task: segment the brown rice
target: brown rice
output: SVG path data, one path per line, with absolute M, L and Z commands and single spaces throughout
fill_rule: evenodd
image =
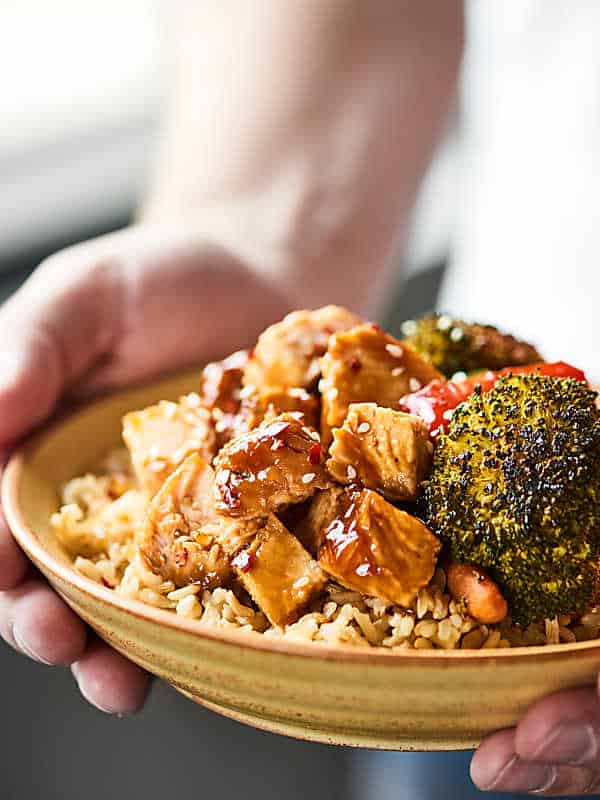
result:
M 222 588 L 204 592 L 194 585 L 179 588 L 148 570 L 142 561 L 135 542 L 136 532 L 144 517 L 148 499 L 137 488 L 130 471 L 127 451 L 117 451 L 106 460 L 99 475 L 89 474 L 69 481 L 63 488 L 61 509 L 52 516 L 52 526 L 59 540 L 72 557 L 77 570 L 89 578 L 113 589 L 120 594 L 198 621 L 202 625 L 218 626 L 258 632 L 266 636 L 296 641 L 351 645 L 361 647 L 379 646 L 398 649 L 487 649 L 580 641 L 598 637 L 600 630 L 600 607 L 578 619 L 562 616 L 523 628 L 511 624 L 509 618 L 498 625 L 486 626 L 475 621 L 445 592 L 446 574 L 439 567 L 428 587 L 421 590 L 409 608 L 391 605 L 382 600 L 347 590 L 332 581 L 327 585 L 325 595 L 296 622 L 283 628 L 270 626 L 264 614 L 255 608 L 247 595 Z

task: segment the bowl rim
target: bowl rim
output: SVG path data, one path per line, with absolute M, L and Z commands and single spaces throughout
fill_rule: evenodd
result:
M 19 503 L 19 492 L 29 453 L 33 451 L 57 428 L 75 416 L 90 410 L 93 406 L 111 402 L 112 397 L 128 393 L 122 390 L 80 405 L 69 413 L 61 414 L 22 442 L 11 454 L 2 473 L 0 483 L 0 506 L 12 534 L 25 553 L 43 566 L 46 571 L 62 582 L 70 584 L 80 592 L 95 600 L 138 618 L 180 632 L 234 647 L 241 647 L 276 655 L 288 655 L 316 660 L 374 664 L 413 662 L 447 664 L 455 661 L 480 666 L 502 660 L 517 661 L 536 657 L 544 659 L 580 651 L 600 650 L 600 638 L 582 642 L 474 650 L 450 649 L 396 650 L 380 647 L 362 648 L 344 644 L 333 645 L 311 642 L 299 642 L 270 637 L 254 632 L 204 625 L 200 621 L 183 618 L 169 610 L 156 607 L 124 596 L 95 582 L 77 571 L 73 565 L 67 564 L 54 557 L 42 544 L 34 530 L 30 526 Z

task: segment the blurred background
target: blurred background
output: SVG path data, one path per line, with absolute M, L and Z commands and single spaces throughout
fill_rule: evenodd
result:
M 126 225 L 140 197 L 156 140 L 161 98 L 160 75 L 160 13 L 155 0 L 69 2 L 65 0 L 5 0 L 0 7 L 0 300 L 4 300 L 45 257 L 67 245 Z M 269 799 L 381 797 L 358 761 L 342 750 L 298 742 L 255 731 L 202 710 L 163 685 L 157 685 L 145 711 L 134 719 L 110 718 L 91 708 L 77 694 L 69 671 L 38 666 L 0 646 L 0 669 L 4 735 L 0 755 L 0 797 L 4 800 L 99 800 L 143 797 L 147 800 L 193 794 Z M 451 223 L 455 165 L 453 136 L 449 134 L 426 178 L 417 207 L 406 259 L 406 281 L 394 310 L 392 324 L 433 306 L 446 254 Z

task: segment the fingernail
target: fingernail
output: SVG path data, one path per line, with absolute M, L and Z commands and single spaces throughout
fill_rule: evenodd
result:
M 15 625 L 12 632 L 15 642 L 21 651 L 30 658 L 45 665 L 53 666 L 52 662 L 47 660 L 36 652 L 26 640 Z
M 515 756 L 509 761 L 490 784 L 479 787 L 486 791 L 522 792 L 541 793 L 551 788 L 557 777 L 556 767 L 550 765 L 524 761 Z
M 535 751 L 534 758 L 539 758 L 550 762 L 577 765 L 585 764 L 595 760 L 598 754 L 598 734 L 590 723 L 562 723 L 550 733 Z
M 76 665 L 72 665 L 71 670 L 77 682 L 80 693 L 88 703 L 104 713 L 109 714 L 114 716 L 117 712 L 113 709 L 105 707 L 92 697 L 85 685 L 85 680 L 80 678 L 80 672 Z

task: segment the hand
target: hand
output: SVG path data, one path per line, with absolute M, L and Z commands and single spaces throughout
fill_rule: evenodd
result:
M 176 231 L 142 225 L 54 254 L 0 310 L 0 454 L 52 413 L 61 399 L 73 395 L 85 395 L 221 355 L 252 340 L 261 328 L 289 309 L 280 294 L 253 272 L 231 246 L 216 245 L 213 239 L 179 223 Z M 0 511 L 0 636 L 18 651 L 44 664 L 70 665 L 83 695 L 93 704 L 108 713 L 132 713 L 144 704 L 150 676 L 102 643 L 90 637 L 84 624 L 31 568 L 15 542 Z
M 483 742 L 472 760 L 471 775 L 476 785 L 484 790 L 531 793 L 538 796 L 600 795 L 600 702 L 598 689 L 581 689 L 560 692 L 541 700 L 530 709 L 516 727 L 492 735 Z

